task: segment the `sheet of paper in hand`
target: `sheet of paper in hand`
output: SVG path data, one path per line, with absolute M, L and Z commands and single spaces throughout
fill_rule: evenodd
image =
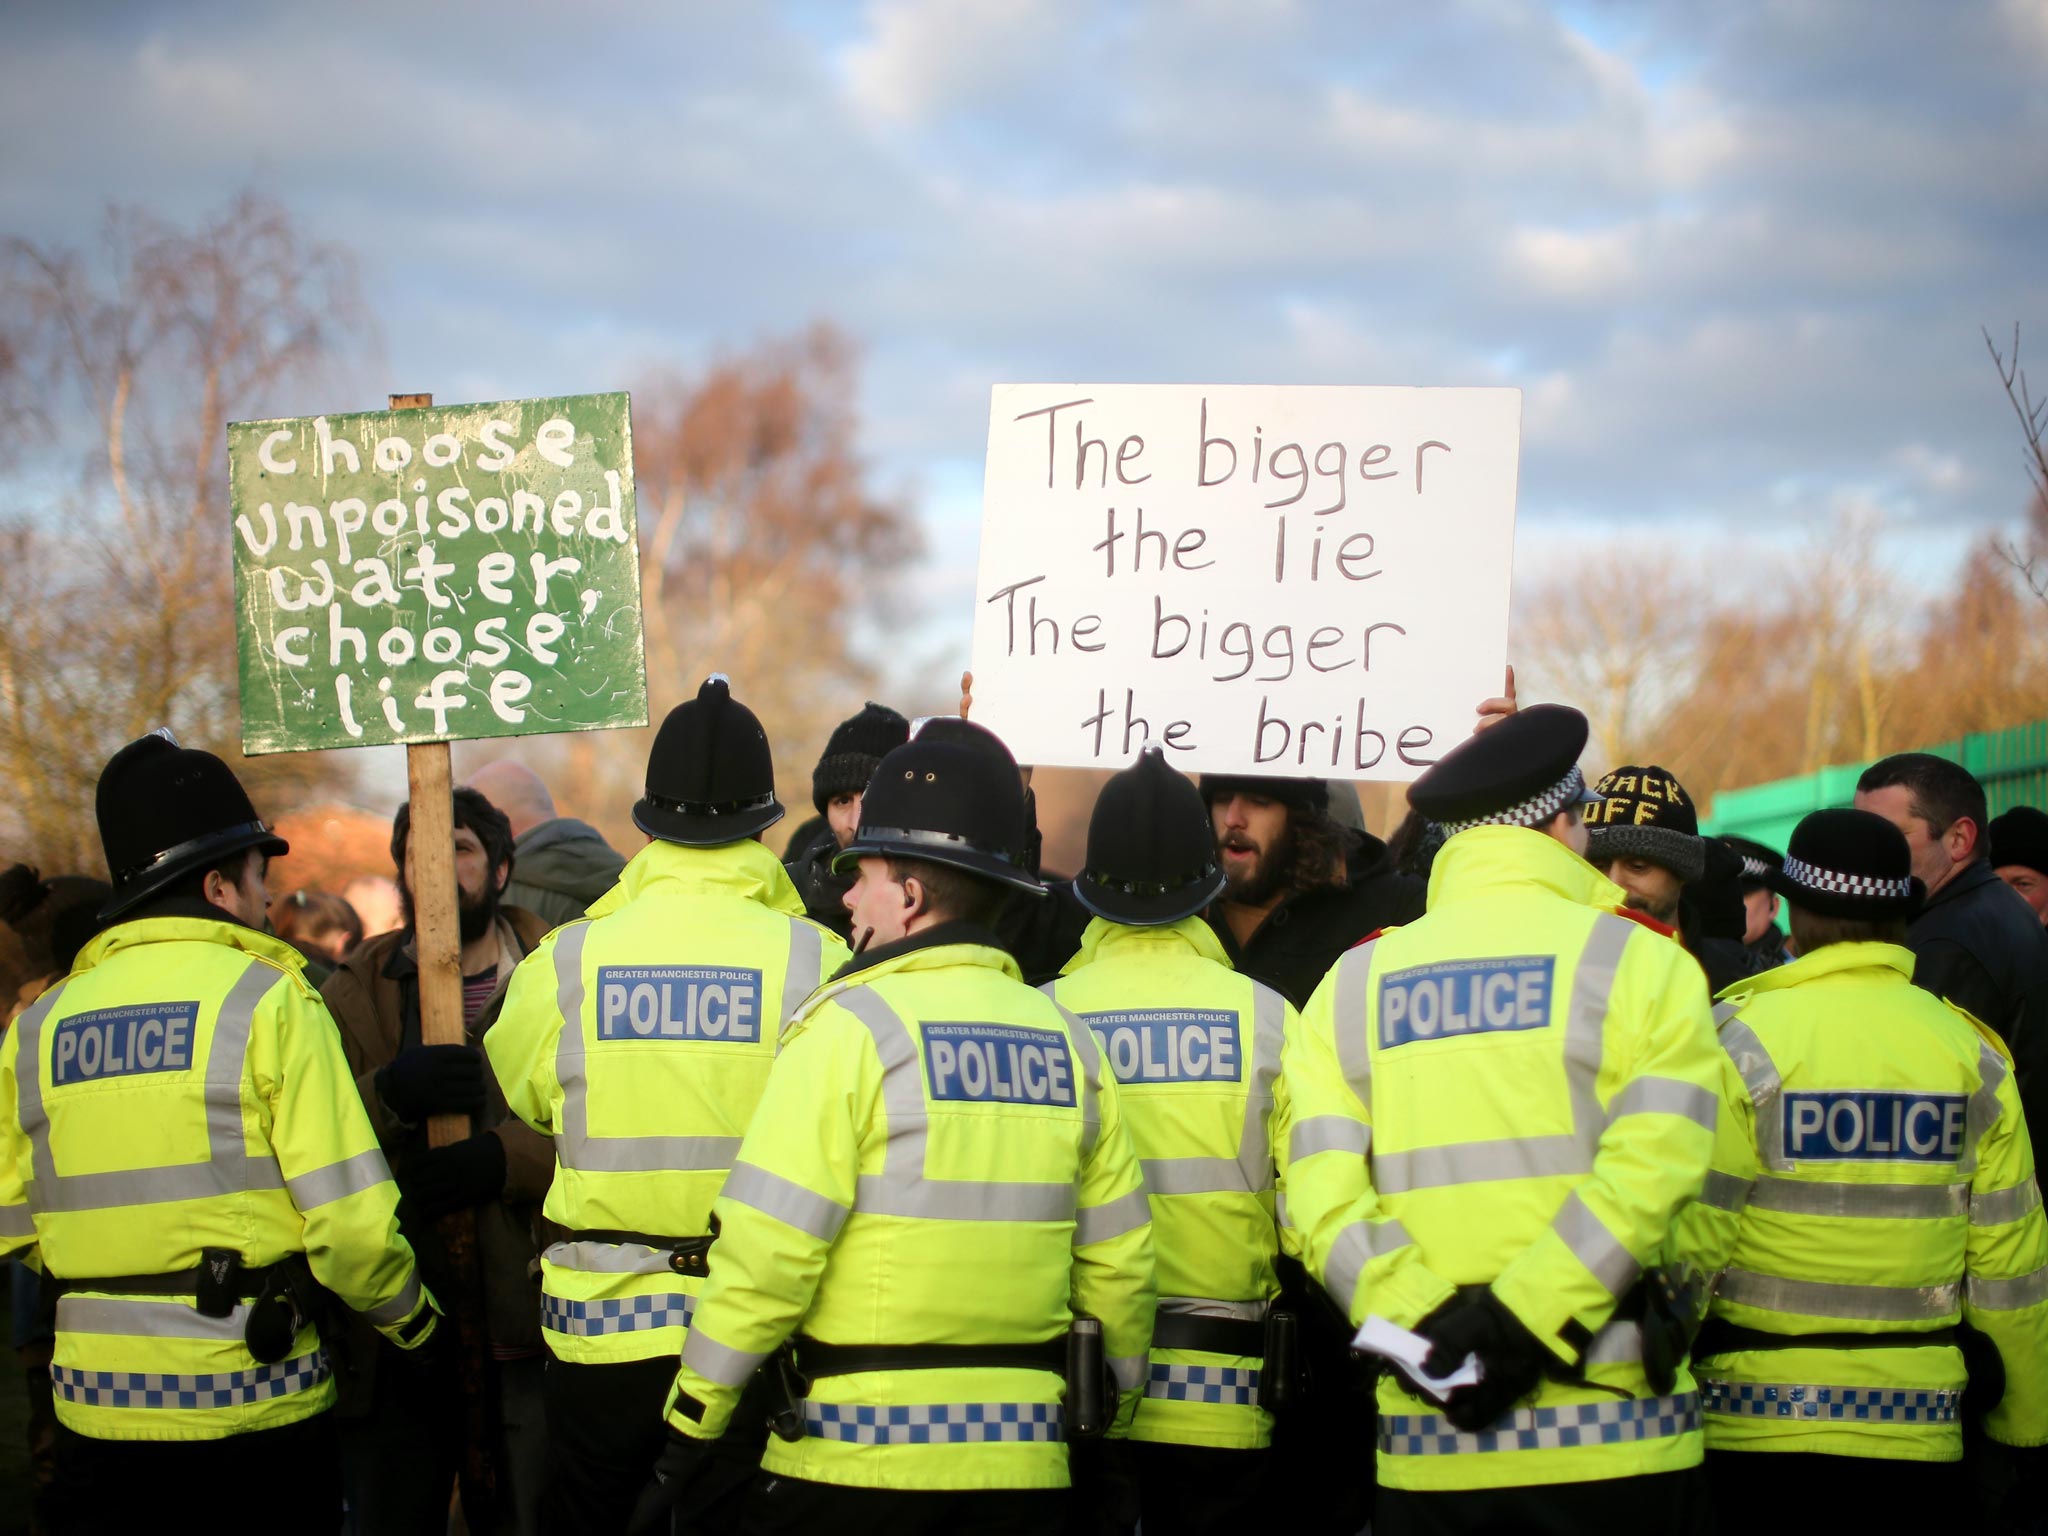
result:
M 1125 766 L 1149 740 L 1183 771 L 1410 780 L 1470 732 L 1475 703 L 1499 692 L 1505 668 L 1521 397 L 1514 389 L 1019 384 L 993 390 L 974 639 L 975 719 L 1000 733 L 1021 762 L 1109 768 Z

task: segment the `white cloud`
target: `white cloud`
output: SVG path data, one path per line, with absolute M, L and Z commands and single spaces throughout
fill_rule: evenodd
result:
M 851 99 L 866 113 L 887 125 L 913 125 L 1058 69 L 1063 44 L 1072 36 L 1083 13 L 1081 6 L 1061 0 L 875 0 L 867 9 L 868 34 L 844 50 L 841 61 Z

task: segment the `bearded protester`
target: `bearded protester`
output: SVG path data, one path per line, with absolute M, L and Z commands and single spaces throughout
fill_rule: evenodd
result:
M 500 1446 L 500 1504 L 507 1531 L 533 1531 L 544 1454 L 541 1372 L 543 1362 L 535 1221 L 554 1171 L 552 1144 L 512 1117 L 478 1047 L 495 1002 L 518 963 L 549 931 L 543 919 L 501 900 L 513 869 L 513 833 L 508 819 L 474 788 L 455 789 L 453 815 L 466 1044 L 428 1045 L 422 1042 L 408 803 L 394 820 L 391 852 L 400 882 L 404 926 L 362 943 L 320 990 L 335 1019 L 361 1097 L 401 1192 L 400 1218 L 434 1293 L 454 1307 L 464 1290 L 450 1278 L 434 1217 L 474 1207 Z M 353 1531 L 378 1536 L 445 1532 L 467 1422 L 454 1358 L 446 1354 L 418 1363 L 356 1328 L 339 1408 L 344 1475 Z M 429 1147 L 426 1122 L 438 1113 L 475 1115 L 480 1133 L 445 1147 Z
M 1370 834 L 1341 827 L 1329 814 L 1330 788 L 1325 780 L 1204 774 L 1201 783 L 1227 885 L 1207 915 L 1235 970 L 1268 984 L 1300 1007 L 1343 951 L 1383 927 L 1410 921 L 1422 914 L 1425 892 L 1421 882 L 1395 871 L 1384 843 Z

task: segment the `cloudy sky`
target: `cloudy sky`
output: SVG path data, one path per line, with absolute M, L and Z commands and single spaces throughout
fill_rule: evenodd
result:
M 885 0 L 856 4 L 258 5 L 188 0 L 175 4 L 8 4 L 0 74 L 0 230 L 46 240 L 86 240 L 110 199 L 191 218 L 253 183 L 359 256 L 391 383 L 454 401 L 595 390 L 824 317 L 863 343 L 866 438 L 880 484 L 912 490 L 930 531 L 933 624 L 964 653 L 989 384 L 1013 379 L 1517 385 L 1525 391 L 1519 561 L 1540 572 L 1596 538 L 1676 539 L 1709 551 L 1818 527 L 1845 505 L 1882 514 L 1899 568 L 1934 586 L 1972 534 L 2015 517 L 2025 496 L 2016 433 L 1979 335 L 2021 321 L 2048 345 L 2048 0 L 1618 4 L 1451 0 L 1428 6 L 1273 0 Z

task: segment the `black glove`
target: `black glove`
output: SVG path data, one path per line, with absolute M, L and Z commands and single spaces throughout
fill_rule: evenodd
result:
M 1445 1414 L 1458 1429 L 1473 1432 L 1489 1429 L 1537 1385 L 1551 1355 L 1537 1339 L 1486 1286 L 1467 1289 L 1421 1322 L 1415 1331 L 1434 1345 L 1423 1366 L 1434 1377 L 1453 1372 L 1469 1354 L 1477 1355 L 1482 1374 L 1480 1382 L 1452 1390 L 1444 1405 Z
M 409 1213 L 417 1218 L 431 1218 L 449 1211 L 471 1207 L 496 1198 L 503 1192 L 507 1166 L 503 1141 L 496 1134 L 487 1132 L 442 1147 L 432 1148 L 410 1158 L 396 1180 Z
M 376 1093 L 395 1117 L 413 1125 L 437 1113 L 476 1114 L 486 1103 L 483 1060 L 476 1048 L 465 1045 L 423 1045 L 402 1051 L 375 1075 Z
M 691 1485 L 701 1473 L 707 1459 L 709 1442 L 692 1439 L 669 1427 L 663 1451 L 655 1466 L 653 1480 L 641 1492 L 626 1528 L 627 1536 L 669 1536 L 674 1520 L 674 1513 L 681 1505 Z

